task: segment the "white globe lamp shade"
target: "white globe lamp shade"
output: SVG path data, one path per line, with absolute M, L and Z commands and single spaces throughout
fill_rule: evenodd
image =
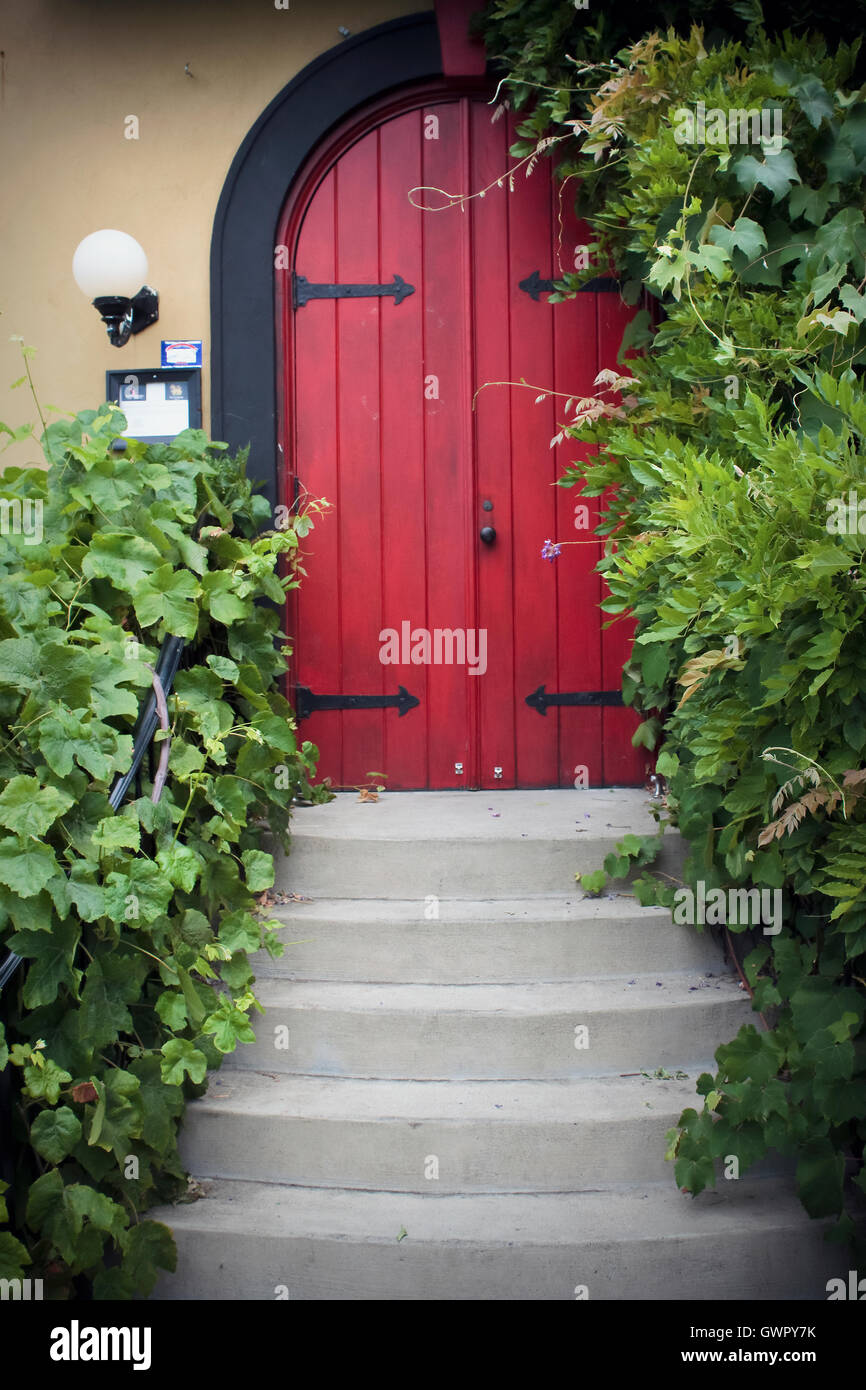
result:
M 133 298 L 147 282 L 148 260 L 143 248 L 132 236 L 118 230 L 102 229 L 87 236 L 79 244 L 74 253 L 72 267 L 75 280 L 81 290 L 88 298 L 113 297 Z

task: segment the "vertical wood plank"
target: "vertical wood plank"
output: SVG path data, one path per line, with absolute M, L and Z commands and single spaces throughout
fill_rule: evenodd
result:
M 553 486 L 557 470 L 550 444 L 557 420 L 551 398 L 536 404 L 537 390 L 515 387 L 511 391 L 511 469 L 514 516 L 514 586 L 515 716 L 518 786 L 543 787 L 558 784 L 557 719 L 550 713 L 543 717 L 525 704 L 525 697 L 543 683 L 552 692 L 560 688 L 557 630 L 559 621 L 557 579 L 554 568 L 540 560 L 541 543 L 555 534 L 557 503 Z M 553 315 L 556 309 L 542 298 L 536 303 L 518 284 L 536 268 L 547 279 L 552 232 L 549 164 L 541 160 L 530 178 L 520 171 L 508 199 L 510 267 L 507 289 L 510 306 L 511 336 L 510 380 L 550 389 L 554 380 Z
M 472 471 L 468 390 L 471 374 L 467 353 L 468 265 L 468 215 L 454 209 L 423 214 L 424 374 L 437 377 L 438 399 L 424 399 L 428 608 L 428 629 L 451 631 L 473 626 L 471 558 L 468 548 L 468 484 Z M 475 678 L 468 676 L 466 665 L 444 664 L 429 667 L 429 753 L 431 786 L 442 788 L 471 786 L 472 730 Z M 452 102 L 425 109 L 424 116 L 436 116 L 439 137 L 422 141 L 423 185 L 454 192 L 466 191 L 469 172 L 466 157 L 466 131 L 463 104 Z M 464 764 L 464 776 L 454 773 L 457 762 Z
M 381 126 L 380 258 L 384 280 L 389 282 L 396 271 L 416 292 L 396 307 L 385 301 L 381 316 L 382 366 L 381 476 L 382 502 L 383 587 L 382 629 L 394 630 L 402 640 L 403 623 L 408 622 L 411 630 L 427 626 L 427 593 L 424 422 L 425 377 L 422 344 L 425 291 L 423 280 L 422 247 L 425 214 L 409 203 L 408 191 L 421 184 L 421 148 L 424 137 L 422 113 L 416 109 Z M 384 666 L 385 688 L 390 694 L 402 683 L 422 703 L 400 719 L 392 710 L 385 716 L 383 766 L 389 788 L 424 788 L 430 785 L 427 752 L 431 736 L 429 721 L 429 667 L 401 663 Z M 362 602 L 365 585 L 358 586 Z
M 339 518 L 341 507 L 336 399 L 336 304 L 324 301 L 307 305 L 294 314 L 293 390 L 287 394 L 291 412 L 289 422 L 295 468 L 302 488 L 315 497 L 326 497 L 336 508 L 319 521 L 304 547 L 308 554 L 307 575 L 297 595 L 297 637 L 295 654 L 297 683 L 322 694 L 342 690 L 340 627 L 340 577 Z M 335 279 L 334 212 L 335 204 L 335 173 L 328 174 L 315 194 L 301 227 L 294 263 L 295 269 L 312 281 L 331 282 Z M 337 783 L 342 783 L 342 727 L 339 715 L 315 714 L 299 726 L 299 738 L 312 740 L 321 751 L 317 778 L 329 777 Z
M 384 694 L 384 669 L 378 660 L 382 612 L 381 466 L 380 325 L 383 301 L 375 298 L 337 299 L 337 411 L 340 464 L 340 624 L 343 676 L 342 694 Z M 381 282 L 379 255 L 379 135 L 375 130 L 353 145 L 340 159 L 336 173 L 335 231 L 337 283 Z M 361 785 L 369 771 L 383 771 L 383 720 L 389 711 L 361 709 L 329 715 L 343 724 L 343 782 Z M 396 313 L 393 302 L 385 307 Z
M 650 761 L 647 749 L 631 747 L 631 739 L 640 719 L 630 708 L 605 708 L 602 717 L 604 761 L 604 778 L 607 785 L 644 785 Z M 622 303 L 617 293 L 598 294 L 600 367 L 618 370 L 616 358 L 625 326 L 635 311 Z M 622 669 L 630 654 L 635 624 L 629 620 L 623 620 L 602 631 L 602 669 L 605 688 L 620 689 Z
M 579 543 L 563 546 L 562 555 L 554 561 L 558 586 L 558 632 L 560 689 L 565 692 L 602 689 L 602 650 L 600 626 L 601 579 L 594 569 L 603 549 L 593 535 L 598 516 L 598 499 L 580 497 L 579 485 L 571 489 L 556 488 L 557 508 L 556 533 L 560 540 Z M 561 422 L 573 421 L 575 412 L 564 413 L 568 397 L 591 397 L 598 368 L 597 316 L 596 295 L 588 293 L 556 306 L 553 313 L 555 388 L 567 398 L 556 397 L 557 418 Z M 595 788 L 603 784 L 602 745 L 602 710 L 597 707 L 563 707 L 547 715 L 559 721 L 558 778 L 560 786 L 588 785 Z M 555 276 L 577 270 L 578 250 L 590 241 L 588 229 L 574 214 L 574 183 L 563 187 L 551 178 L 553 246 L 551 260 Z M 569 464 L 585 462 L 597 452 L 596 447 L 568 438 L 553 451 L 558 478 Z
M 472 499 L 473 542 L 478 570 L 478 626 L 487 632 L 487 672 L 476 678 L 479 709 L 480 782 L 483 787 L 516 786 L 514 631 L 514 510 L 512 502 L 510 386 L 486 384 L 510 380 L 510 327 L 508 217 L 508 183 L 472 203 L 472 242 L 474 353 L 475 374 L 470 388 L 476 393 L 475 418 L 476 479 Z M 471 112 L 471 188 L 478 192 L 495 182 L 512 163 L 508 154 L 508 125 L 503 119 L 492 125 L 490 107 L 476 101 Z M 482 526 L 493 526 L 497 538 L 491 547 L 478 541 Z M 501 781 L 494 780 L 494 766 L 504 769 Z M 484 511 L 482 502 L 492 502 L 492 510 Z

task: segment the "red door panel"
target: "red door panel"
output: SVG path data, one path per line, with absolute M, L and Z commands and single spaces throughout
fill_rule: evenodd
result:
M 383 535 L 387 541 L 381 555 L 383 592 L 382 628 L 401 630 L 401 621 L 413 616 L 419 625 L 427 609 L 427 512 L 423 344 L 419 341 L 424 319 L 424 265 L 417 213 L 406 196 L 406 189 L 423 183 L 422 140 L 418 112 L 410 112 L 383 125 L 379 131 L 381 168 L 392 172 L 380 187 L 381 280 L 388 283 L 395 272 L 416 287 L 415 294 L 397 308 L 385 301 L 381 315 L 381 420 L 383 465 L 380 480 Z M 418 787 L 430 786 L 430 713 L 427 666 L 384 666 L 385 689 L 392 693 L 402 683 L 421 703 L 402 719 L 389 710 L 383 718 L 384 750 L 381 772 L 399 768 L 402 785 Z M 350 738 L 351 714 L 344 716 Z
M 592 533 L 598 516 L 598 500 L 579 497 L 577 489 L 556 488 L 557 510 L 555 529 L 558 539 L 572 542 L 555 563 L 558 583 L 558 688 L 564 691 L 597 691 L 605 688 L 602 670 L 599 604 L 601 596 L 600 576 L 593 571 L 603 549 Z M 555 363 L 556 414 L 560 423 L 574 417 L 564 409 L 569 398 L 587 398 L 595 392 L 594 379 L 599 366 L 597 295 L 587 293 L 552 309 Z M 602 785 L 604 780 L 601 706 L 561 707 L 557 713 L 559 724 L 559 785 Z M 568 190 L 553 185 L 554 245 L 551 266 L 554 274 L 570 272 L 584 264 L 578 253 L 590 240 L 589 230 L 576 217 Z M 552 451 L 557 476 L 565 465 L 590 458 L 596 447 L 567 438 Z
M 486 384 L 512 381 L 511 299 L 510 288 L 512 278 L 507 211 L 508 193 L 496 188 L 471 204 L 474 367 L 471 389 L 478 392 L 474 411 L 476 479 L 472 497 L 472 529 L 478 569 L 479 625 L 486 628 L 488 673 L 475 679 L 478 688 L 480 743 L 476 785 L 494 786 L 494 767 L 502 766 L 501 785 L 517 786 L 515 715 L 518 686 L 515 671 L 515 590 L 519 579 L 515 571 L 515 503 L 511 472 L 512 447 L 511 388 Z M 509 164 L 510 131 L 505 120 L 491 124 L 489 107 L 475 102 L 471 109 L 471 161 L 468 187 L 481 190 L 495 183 Z M 497 533 L 493 545 L 483 545 L 478 539 L 482 527 L 490 525 Z
M 518 786 L 554 786 L 558 779 L 557 756 L 558 714 L 553 710 L 542 716 L 524 701 L 542 682 L 552 694 L 560 688 L 557 664 L 557 565 L 540 560 L 541 542 L 556 535 L 556 498 L 553 483 L 559 468 L 550 442 L 557 429 L 554 398 L 536 404 L 536 390 L 512 388 L 510 394 L 512 434 L 511 471 L 515 515 L 514 532 L 515 598 L 514 609 L 515 655 L 515 720 Z M 554 385 L 554 308 L 543 297 L 536 301 L 518 285 L 535 269 L 548 278 L 551 272 L 552 218 L 550 179 L 546 161 L 527 179 L 521 170 L 514 192 L 501 195 L 509 222 L 510 259 L 509 284 L 512 353 L 511 379 L 537 386 Z
M 320 774 L 339 786 L 358 785 L 370 771 L 386 773 L 390 788 L 484 787 L 636 784 L 644 780 L 644 758 L 629 743 L 637 719 L 629 710 L 552 704 L 543 715 L 525 701 L 542 685 L 551 697 L 577 691 L 618 690 L 631 634 L 625 624 L 603 634 L 598 542 L 591 537 L 598 506 L 554 485 L 566 462 L 588 457 L 588 448 L 570 439 L 551 449 L 569 395 L 590 395 L 600 366 L 613 366 L 627 311 L 615 293 L 585 294 L 555 307 L 519 287 L 536 270 L 543 280 L 575 267 L 575 249 L 590 240 L 543 159 L 528 180 L 520 171 L 512 191 L 494 185 L 508 167 L 513 125 L 491 122 L 489 105 L 477 99 L 444 97 L 384 115 L 322 157 L 304 192 L 288 204 L 281 233 L 297 275 L 335 289 L 277 320 L 283 344 L 284 449 L 289 472 L 307 490 L 336 504 L 312 534 L 307 576 L 292 613 L 295 685 L 312 692 L 313 711 L 301 731 L 321 748 Z M 463 194 L 493 185 L 484 197 L 438 211 L 421 211 L 406 195 L 415 187 Z M 397 274 L 415 290 L 399 303 L 386 295 L 344 295 L 340 286 L 390 286 Z M 578 540 L 552 565 L 539 556 L 545 539 Z M 418 702 L 404 714 L 382 704 L 402 688 Z M 491 545 L 479 538 L 483 526 L 496 530 Z M 361 706 L 332 708 L 356 696 Z
M 366 298 L 339 302 L 337 317 L 336 365 L 338 372 L 337 425 L 340 494 L 333 524 L 339 532 L 342 691 L 384 694 L 384 670 L 377 658 L 383 610 L 382 597 L 383 542 L 380 481 L 385 463 L 381 452 L 380 412 L 380 299 Z M 349 149 L 337 166 L 335 214 L 336 281 L 353 283 L 380 279 L 379 218 L 369 215 L 371 194 L 378 188 L 380 167 L 377 132 Z M 368 770 L 383 770 L 383 713 L 378 709 L 361 709 L 342 716 L 344 759 L 348 781 L 360 780 Z M 312 317 L 320 305 L 314 302 L 297 312 Z
M 604 783 L 608 785 L 643 785 L 649 770 L 650 758 L 645 748 L 632 748 L 631 737 L 639 722 L 630 708 L 606 708 L 602 709 L 602 739 Z M 615 294 L 598 295 L 600 366 L 617 370 L 616 358 L 624 329 L 632 313 Z M 602 679 L 606 689 L 619 688 L 622 669 L 629 656 L 634 630 L 633 621 L 620 620 L 602 630 Z M 602 587 L 602 597 L 608 592 Z
M 341 376 L 337 356 L 337 305 L 324 300 L 313 314 L 295 313 L 291 327 L 294 333 L 292 358 L 293 409 L 289 418 L 295 434 L 287 456 L 301 493 L 328 498 L 341 511 L 339 432 L 337 426 L 337 402 Z M 327 692 L 343 690 L 342 642 L 341 529 L 333 512 L 316 528 L 308 545 L 310 556 L 304 588 L 304 602 L 288 627 L 298 653 L 303 652 L 303 669 L 298 671 L 299 682 L 316 691 Z M 334 170 L 326 176 L 304 218 L 297 245 L 296 258 L 310 281 L 326 283 L 336 281 L 335 207 L 337 174 Z M 304 733 L 314 741 L 324 733 L 328 768 L 341 769 L 343 716 L 338 714 L 322 727 L 305 727 Z
M 424 397 L 425 417 L 427 547 L 426 552 L 427 616 L 405 615 L 425 624 L 431 633 L 475 628 L 473 582 L 474 552 L 469 533 L 469 508 L 472 468 L 471 409 L 471 368 L 468 303 L 470 283 L 469 246 L 464 216 L 453 210 L 433 213 L 415 212 L 423 253 L 423 377 L 430 382 L 430 395 Z M 472 784 L 474 686 L 485 677 L 470 677 L 467 665 L 443 664 L 428 666 L 430 786 L 457 787 Z M 422 134 L 423 186 L 457 191 L 466 185 L 467 102 L 454 102 L 426 108 L 419 115 Z M 405 198 L 412 185 L 404 181 L 400 191 Z M 463 764 L 463 773 L 455 773 L 455 764 Z

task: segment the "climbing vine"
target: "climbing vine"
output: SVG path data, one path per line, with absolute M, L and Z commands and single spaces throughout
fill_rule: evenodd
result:
M 635 741 L 656 749 L 670 819 L 692 845 L 682 885 L 644 869 L 634 885 L 642 901 L 693 907 L 677 918 L 727 931 L 764 1026 L 747 1025 L 716 1053 L 717 1070 L 697 1082 L 701 1104 L 688 1108 L 668 1138 L 678 1186 L 695 1194 L 715 1182 L 720 1159 L 741 1174 L 772 1148 L 795 1157 L 800 1197 L 813 1217 L 832 1217 L 835 1239 L 856 1240 L 866 1178 L 866 805 L 866 642 L 866 397 L 862 388 L 866 339 L 866 90 L 858 84 L 859 43 L 845 41 L 845 17 L 835 16 L 832 46 L 816 33 L 767 34 L 759 3 L 707 6 L 713 36 L 676 13 L 678 28 L 647 34 L 635 27 L 616 52 L 604 23 L 542 0 L 528 7 L 502 2 L 488 5 L 484 22 L 488 45 L 506 69 L 500 95 L 524 111 L 512 155 L 523 160 L 544 139 L 593 232 L 592 267 L 557 282 L 553 300 L 574 293 L 581 282 L 613 264 L 631 305 L 649 294 L 660 310 L 639 309 L 599 387 L 618 369 L 616 408 L 562 412 L 561 448 L 574 438 L 599 444 L 595 459 L 566 467 L 561 484 L 601 498 L 607 614 L 636 619 L 636 641 L 622 680 L 625 700 L 643 712 Z M 618 877 L 649 858 L 643 841 L 608 857 L 604 871 Z M 734 902 L 761 902 L 771 898 L 773 914 L 732 911 Z M 557 541 L 546 539 L 545 558 L 556 560 Z M 595 873 L 585 886 L 598 893 L 604 877 Z M 695 920 L 697 900 L 713 906 Z
M 301 546 L 325 503 L 274 518 L 245 476 L 245 460 L 191 429 L 166 446 L 119 440 L 125 421 L 114 406 L 48 424 L 41 439 L 48 468 L 8 468 L 0 477 L 0 719 L 0 969 L 21 957 L 0 998 L 0 1097 L 4 1168 L 0 1191 L 0 1278 L 42 1278 L 46 1298 L 69 1298 L 90 1286 L 98 1299 L 149 1293 L 160 1271 L 175 1268 L 171 1230 L 143 1215 L 153 1203 L 185 1197 L 188 1183 L 175 1144 L 185 1101 L 205 1090 L 205 1072 L 253 1034 L 256 1000 L 251 953 L 283 951 L 257 900 L 274 882 L 274 860 L 262 842 L 266 828 L 285 847 L 292 799 L 322 796 L 310 787 L 318 750 L 298 739 L 291 709 L 279 689 L 287 649 L 278 629 L 286 592 L 301 582 Z M 150 691 L 162 644 L 174 634 L 186 647 L 166 705 L 167 721 L 127 798 L 115 811 L 109 794 L 130 765 L 136 719 Z M 0 427 L 11 439 L 24 440 L 29 431 Z

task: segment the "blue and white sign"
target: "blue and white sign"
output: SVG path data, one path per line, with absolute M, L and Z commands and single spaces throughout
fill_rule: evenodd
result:
M 161 365 L 165 367 L 202 367 L 202 340 L 174 340 L 170 341 L 162 340 Z

